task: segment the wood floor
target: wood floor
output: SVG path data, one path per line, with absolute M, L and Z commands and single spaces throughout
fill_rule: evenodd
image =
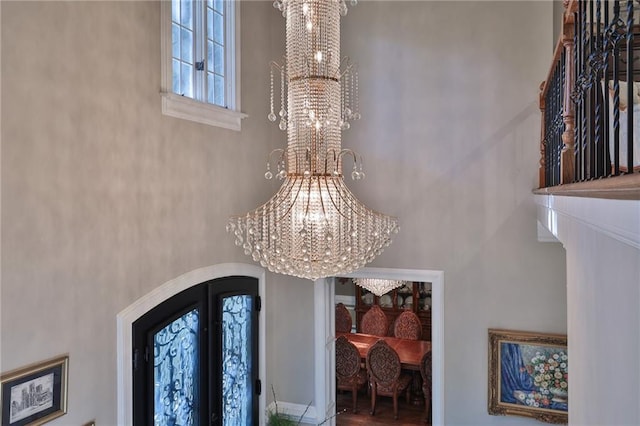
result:
M 404 398 L 399 398 L 398 420 L 394 420 L 392 399 L 388 397 L 378 397 L 375 416 L 369 415 L 370 407 L 370 397 L 367 396 L 364 390 L 358 396 L 358 413 L 353 415 L 352 408 L 352 397 L 350 392 L 338 392 L 336 397 L 337 409 L 340 413 L 336 418 L 336 426 L 365 425 L 369 426 L 388 425 L 408 426 L 417 425 L 423 426 L 428 424 L 424 420 L 424 402 L 420 405 L 408 404 Z

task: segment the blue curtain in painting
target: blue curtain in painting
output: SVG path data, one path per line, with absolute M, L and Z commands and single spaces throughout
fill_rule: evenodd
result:
M 514 395 L 514 391 L 532 391 L 536 389 L 533 382 L 533 379 L 526 369 L 522 357 L 519 344 L 511 343 L 501 343 L 501 398 L 502 402 L 513 403 L 518 403 Z

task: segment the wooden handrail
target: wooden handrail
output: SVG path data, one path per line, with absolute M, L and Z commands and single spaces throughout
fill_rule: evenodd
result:
M 546 195 L 567 196 L 613 199 L 640 200 L 640 173 L 631 174 L 594 180 L 590 181 L 567 184 L 544 188 L 540 188 L 533 191 L 536 194 Z
M 562 20 L 562 32 L 558 38 L 554 51 L 552 61 L 545 81 L 543 81 L 541 88 L 541 96 L 545 96 L 548 89 L 547 84 L 555 68 L 555 64 L 559 61 L 561 53 L 567 42 L 571 39 L 571 43 L 573 43 L 574 31 L 574 20 L 575 22 L 574 14 L 577 10 L 578 0 L 564 0 L 563 3 L 565 9 Z
M 563 39 L 565 35 L 561 35 L 557 41 L 552 60 L 547 76 L 546 80 L 542 82 L 541 88 L 540 99 L 541 104 L 539 109 L 544 109 L 543 105 L 545 97 L 549 88 L 549 82 L 554 72 L 556 64 L 560 59 L 562 53 L 564 49 Z
M 564 21 L 562 22 L 566 23 L 569 19 L 573 24 L 574 17 L 573 13 L 577 12 L 578 8 L 578 1 L 581 1 L 579 0 L 563 0 L 563 3 L 565 10 L 563 17 Z

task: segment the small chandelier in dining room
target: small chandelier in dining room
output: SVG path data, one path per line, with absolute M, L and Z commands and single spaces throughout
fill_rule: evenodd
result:
M 381 296 L 398 287 L 405 285 L 408 281 L 386 279 L 370 278 L 354 278 L 353 282 L 357 285 L 368 290 L 377 296 Z
M 353 160 L 352 179 L 357 180 L 364 178 L 361 157 L 352 151 L 341 147 L 341 131 L 349 129 L 351 121 L 359 119 L 358 104 L 358 74 L 348 58 L 340 58 L 340 16 L 348 13 L 345 0 L 275 0 L 274 5 L 286 19 L 286 55 L 282 64 L 272 62 L 270 84 L 271 94 L 268 118 L 271 122 L 279 121 L 279 128 L 287 132 L 288 148 L 274 150 L 268 158 L 265 179 L 276 177 L 284 182 L 281 187 L 269 201 L 251 212 L 230 218 L 226 231 L 234 233 L 236 245 L 242 246 L 246 254 L 273 272 L 311 279 L 338 275 L 353 271 L 372 261 L 391 243 L 391 236 L 399 230 L 397 218 L 373 211 L 356 199 L 344 183 L 342 169 L 345 157 Z M 280 77 L 280 109 L 277 116 L 274 109 L 274 73 Z

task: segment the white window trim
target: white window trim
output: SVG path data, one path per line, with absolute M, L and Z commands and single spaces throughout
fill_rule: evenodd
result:
M 226 79 L 228 108 L 197 101 L 190 98 L 176 94 L 171 92 L 172 82 L 171 51 L 172 46 L 171 33 L 171 0 L 164 0 L 160 2 L 161 12 L 161 85 L 162 111 L 164 115 L 237 131 L 241 131 L 241 120 L 249 116 L 241 112 L 240 101 L 241 97 L 240 84 L 241 71 L 240 62 L 241 53 L 240 48 L 240 1 L 228 1 L 229 8 L 235 8 L 232 12 L 235 19 L 235 24 L 232 29 L 227 28 L 227 38 L 236 49 L 231 54 L 235 57 L 230 61 L 231 73 L 234 77 L 232 82 Z

